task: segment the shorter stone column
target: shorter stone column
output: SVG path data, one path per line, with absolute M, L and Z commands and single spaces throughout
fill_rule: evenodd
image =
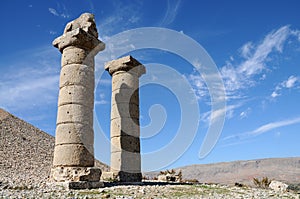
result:
M 113 172 L 114 176 L 118 181 L 125 182 L 139 182 L 142 180 L 141 167 L 140 142 L 139 106 L 139 77 L 145 73 L 145 67 L 131 56 L 126 56 L 116 60 L 112 61 L 106 64 L 105 69 L 108 70 L 112 77 L 111 122 L 110 128 L 111 146 L 111 172 Z

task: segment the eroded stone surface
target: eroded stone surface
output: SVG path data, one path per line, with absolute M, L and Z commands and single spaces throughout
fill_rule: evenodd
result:
M 90 188 L 98 186 L 102 170 L 93 168 L 94 164 L 94 143 L 93 120 L 94 96 L 94 57 L 99 51 L 104 49 L 104 44 L 98 38 L 98 34 L 93 15 L 88 13 L 84 13 L 77 19 L 67 24 L 64 31 L 64 34 L 53 41 L 53 45 L 62 52 L 60 82 L 59 87 L 60 87 L 57 118 L 56 139 L 53 162 L 53 167 L 51 173 L 51 180 L 58 182 L 68 182 L 68 186 L 80 188 Z M 97 182 L 92 184 L 88 182 Z
M 101 171 L 99 168 L 87 167 L 57 167 L 51 170 L 51 175 L 55 181 L 60 182 L 72 181 L 75 182 L 83 181 L 96 182 L 100 181 Z
M 140 142 L 139 137 L 129 136 L 124 135 L 121 137 L 112 137 L 111 140 L 111 151 L 112 153 L 121 151 L 123 150 L 134 153 L 140 153 Z
M 67 104 L 77 104 L 84 105 L 90 107 L 92 107 L 94 103 L 94 96 L 89 96 L 89 95 L 93 90 L 94 89 L 90 88 L 80 85 L 68 85 L 70 86 L 65 86 L 60 89 L 59 94 L 60 97 L 59 98 L 58 104 L 59 106 Z
M 94 135 L 93 130 L 90 125 L 77 123 L 67 123 L 63 124 L 57 125 L 56 132 L 55 141 L 57 145 L 59 145 L 71 143 L 76 144 L 82 144 L 86 146 L 89 145 L 94 142 Z M 80 133 L 82 132 L 86 132 L 84 134 Z
M 93 150 L 92 152 L 93 147 L 94 146 L 90 145 L 85 146 L 80 144 L 65 144 L 63 145 L 55 145 L 53 164 L 54 167 L 61 166 L 72 166 L 93 167 L 94 165 L 94 157 Z
M 111 119 L 111 126 L 110 124 L 111 132 L 111 138 L 118 136 L 126 136 L 128 135 L 140 138 L 140 133 L 139 120 L 134 118 L 114 118 L 116 119 Z
M 92 126 L 93 126 L 93 107 L 90 107 L 78 104 L 65 104 L 67 105 L 62 105 L 58 107 L 57 124 L 70 123 L 77 123 L 86 124 Z
M 141 169 L 140 142 L 139 135 L 140 137 L 139 112 L 139 77 L 145 73 L 145 67 L 131 56 L 126 56 L 116 60 L 106 63 L 105 69 L 112 75 L 112 97 L 111 120 L 111 170 L 114 174 L 114 179 L 123 182 L 139 182 L 142 180 Z
M 77 64 L 69 64 L 71 65 L 67 65 L 62 68 L 60 74 L 60 84 L 59 82 L 60 88 L 61 88 L 65 86 L 74 85 L 80 85 L 84 86 L 89 89 L 94 89 L 94 67 L 85 65 Z

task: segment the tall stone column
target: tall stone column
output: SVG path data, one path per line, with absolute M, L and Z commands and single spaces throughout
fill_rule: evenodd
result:
M 51 172 L 51 180 L 58 182 L 100 182 L 101 170 L 94 167 L 94 143 L 93 120 L 94 98 L 94 57 L 97 53 L 105 48 L 103 43 L 98 39 L 98 35 L 93 15 L 88 13 L 84 13 L 77 19 L 67 24 L 63 35 L 55 39 L 53 42 L 54 47 L 58 48 L 62 54 L 60 80 L 59 86 L 60 90 L 59 92 L 55 146 L 53 164 Z M 100 183 L 80 183 L 88 188 L 94 185 L 97 187 Z
M 111 144 L 111 171 L 116 179 L 122 182 L 139 182 L 142 180 L 141 167 L 140 144 L 140 135 L 139 112 L 139 77 L 145 73 L 145 67 L 131 56 L 126 56 L 116 60 L 112 61 L 106 64 L 105 69 L 107 69 L 112 77 L 111 122 L 110 130 Z

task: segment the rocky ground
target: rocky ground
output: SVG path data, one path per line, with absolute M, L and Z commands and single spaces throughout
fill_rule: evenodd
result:
M 280 199 L 282 198 L 299 199 L 300 193 L 290 191 L 282 192 L 278 192 L 268 189 L 220 185 L 212 184 L 172 184 L 150 183 L 146 183 L 143 185 L 118 185 L 107 183 L 105 188 L 86 190 L 67 190 L 60 186 L 56 186 L 44 183 L 42 183 L 35 185 L 30 185 L 16 186 L 2 182 L 0 188 L 0 198 L 68 198 L 72 199 L 81 198 L 112 198 L 119 199 L 123 198 L 130 199 L 143 198 L 147 199 L 154 198 L 205 198 L 212 198 L 216 199 L 221 198 L 226 198 L 230 199 L 235 198 L 247 198 L 251 199 L 255 198 L 259 199 L 266 198 Z
M 22 120 L 1 109 L 0 110 L 0 182 L 14 183 L 15 186 L 23 186 L 23 184 L 37 184 L 48 180 L 52 163 L 55 138 L 52 136 L 42 131 Z M 98 161 L 95 161 L 95 166 L 101 168 L 103 172 L 108 170 L 108 166 Z
M 50 171 L 52 163 L 54 144 L 54 137 L 53 137 L 5 111 L 0 108 L 0 198 L 85 198 L 184 198 L 299 198 L 300 190 L 298 186 L 295 191 L 278 192 L 268 189 L 262 189 L 246 187 L 247 186 L 240 187 L 216 184 L 173 184 L 154 182 L 146 182 L 141 185 L 123 185 L 110 183 L 106 183 L 104 188 L 88 190 L 68 190 L 61 186 L 57 186 L 52 184 L 48 184 Z M 216 172 L 207 177 L 211 180 L 226 177 L 223 170 L 225 169 L 227 174 L 233 173 L 226 169 L 233 165 L 215 165 L 219 168 L 212 166 L 203 167 L 199 166 L 188 167 L 187 172 L 183 172 L 183 175 L 193 172 L 191 176 L 187 175 L 188 178 L 200 176 L 203 181 L 205 176 L 203 172 L 208 175 L 210 171 L 204 168 L 209 168 Z M 288 180 L 285 182 L 295 182 L 299 183 L 299 177 L 300 159 L 290 159 L 287 165 L 280 168 L 285 168 L 285 172 L 278 177 Z M 240 168 L 240 164 L 249 171 L 252 167 L 252 163 L 235 163 L 235 169 Z M 98 161 L 97 160 L 95 165 L 104 171 L 108 171 L 108 166 Z M 262 168 L 262 163 L 255 162 L 256 168 Z M 256 178 L 261 170 L 257 169 L 255 174 Z M 242 182 L 237 179 L 231 182 Z M 276 174 L 276 168 L 271 172 Z M 284 161 L 280 160 L 276 165 Z M 264 172 L 263 175 L 270 174 Z

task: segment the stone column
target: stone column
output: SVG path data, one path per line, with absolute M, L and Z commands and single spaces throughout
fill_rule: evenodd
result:
M 94 143 L 93 120 L 94 98 L 94 56 L 100 51 L 104 49 L 104 44 L 98 39 L 98 35 L 93 15 L 88 13 L 84 13 L 77 19 L 67 24 L 63 35 L 55 39 L 53 42 L 54 47 L 58 48 L 62 54 L 61 65 L 61 71 L 60 76 L 57 121 L 53 166 L 51 172 L 51 179 L 56 182 L 99 182 L 101 174 L 101 170 L 94 167 Z M 92 183 L 84 184 L 90 189 Z M 100 184 L 94 183 L 95 187 Z
M 139 77 L 145 73 L 145 67 L 131 56 L 126 56 L 116 60 L 112 61 L 106 64 L 105 69 L 108 70 L 112 77 L 111 122 L 110 131 L 111 135 L 111 172 L 113 172 L 114 176 L 118 181 L 125 182 L 139 182 L 142 180 L 141 167 L 140 144 L 139 106 Z

